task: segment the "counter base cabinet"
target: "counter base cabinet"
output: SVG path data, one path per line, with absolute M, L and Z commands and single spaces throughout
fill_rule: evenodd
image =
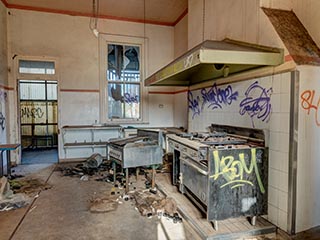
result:
M 90 157 L 92 154 L 97 153 L 101 154 L 106 159 L 106 146 L 109 139 L 114 138 L 120 138 L 122 130 L 121 126 L 117 125 L 105 125 L 103 126 L 64 126 L 61 131 L 62 137 L 62 145 L 63 149 L 60 154 L 62 155 L 62 159 L 66 160 L 77 159 L 84 159 Z

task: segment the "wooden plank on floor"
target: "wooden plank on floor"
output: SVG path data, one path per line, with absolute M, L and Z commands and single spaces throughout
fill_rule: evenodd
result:
M 170 177 L 170 174 L 157 174 L 157 188 L 161 191 L 167 196 L 171 197 L 175 199 L 177 203 L 179 212 L 182 216 L 195 230 L 199 234 L 202 239 L 208 239 L 212 240 L 219 239 L 232 239 L 236 238 L 240 236 L 249 236 L 257 234 L 274 233 L 276 229 L 272 224 L 264 220 L 259 217 L 257 219 L 256 226 L 252 226 L 245 217 L 236 218 L 232 218 L 221 221 L 218 222 L 219 227 L 218 231 L 215 230 L 210 222 L 208 222 L 206 218 L 203 214 L 186 196 L 182 194 L 178 191 L 177 187 L 172 185 Z

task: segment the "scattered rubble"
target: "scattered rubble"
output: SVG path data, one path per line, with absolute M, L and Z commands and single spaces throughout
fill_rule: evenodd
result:
M 107 198 L 96 198 L 91 201 L 90 211 L 93 213 L 103 213 L 112 211 L 116 210 L 118 205 L 117 201 Z
M 10 185 L 6 177 L 2 177 L 0 180 L 0 211 L 8 211 L 14 209 L 21 208 L 27 205 L 31 202 L 31 198 L 28 196 L 24 194 L 20 193 L 16 194 L 11 190 Z
M 43 182 L 36 178 L 29 178 L 25 177 L 27 178 L 21 178 L 17 179 L 9 180 L 10 186 L 13 192 L 16 193 L 20 193 L 31 194 L 37 192 L 38 192 L 41 190 L 46 190 L 51 188 L 52 186 L 48 184 Z
M 163 216 L 173 220 L 174 223 L 180 222 L 183 220 L 179 216 L 177 212 L 177 205 L 176 201 L 172 198 L 168 197 L 168 198 L 161 197 L 160 195 L 156 195 L 156 193 L 153 193 L 158 191 L 152 190 L 155 192 L 150 192 L 143 190 L 145 191 L 136 191 L 132 193 L 133 198 L 134 198 L 136 203 L 136 207 L 143 217 L 144 216 L 150 217 L 155 216 L 161 217 Z

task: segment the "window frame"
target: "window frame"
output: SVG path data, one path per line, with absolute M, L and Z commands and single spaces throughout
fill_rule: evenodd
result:
M 142 37 L 125 36 L 106 34 L 100 34 L 99 37 L 100 71 L 100 122 L 123 124 L 132 124 L 147 123 L 148 119 L 147 110 L 146 112 L 147 106 L 146 95 L 145 91 L 144 82 L 146 70 L 146 50 L 146 39 Z M 139 118 L 135 119 L 127 118 L 116 118 L 110 119 L 108 116 L 109 111 L 108 106 L 108 90 L 109 82 L 107 79 L 108 53 L 108 44 L 122 45 L 129 46 L 138 46 L 140 50 L 140 83 L 139 81 L 140 89 L 140 104 L 139 108 L 140 114 Z

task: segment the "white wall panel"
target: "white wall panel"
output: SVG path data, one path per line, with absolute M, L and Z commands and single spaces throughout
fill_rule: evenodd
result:
M 320 166 L 320 150 L 319 146 L 320 138 L 320 84 L 319 80 L 320 72 L 320 67 L 304 66 L 299 67 L 300 75 L 299 121 L 298 142 L 298 155 L 297 178 L 297 230 L 298 232 L 320 225 L 320 190 L 319 186 L 320 178 L 319 172 Z
M 261 129 L 265 130 L 266 136 L 266 145 L 269 146 L 269 169 L 268 190 L 270 195 L 268 197 L 268 219 L 285 231 L 287 230 L 287 203 L 284 202 L 288 200 L 288 171 L 289 131 L 289 112 L 287 108 L 291 102 L 289 97 L 291 73 L 285 73 L 236 83 L 222 85 L 210 88 L 196 90 L 189 94 L 189 99 L 188 103 L 189 111 L 188 115 L 189 131 L 205 131 L 207 127 L 213 123 L 218 124 L 229 125 Z M 246 112 L 242 115 L 239 113 L 244 109 L 240 104 L 248 97 L 258 100 L 256 104 L 260 105 L 270 103 L 271 107 L 269 110 L 265 108 L 257 108 L 253 111 Z M 206 103 L 204 99 L 209 96 L 210 101 Z M 265 113 L 269 113 L 267 118 L 262 117 Z M 209 95 L 202 94 L 205 92 L 211 93 Z M 251 91 L 250 86 L 255 86 Z M 253 107 L 252 102 L 248 107 Z M 265 98 L 270 100 L 264 102 Z M 227 94 L 218 94 L 224 92 Z M 253 85 L 256 81 L 257 85 Z M 228 99 L 223 101 L 220 99 Z

